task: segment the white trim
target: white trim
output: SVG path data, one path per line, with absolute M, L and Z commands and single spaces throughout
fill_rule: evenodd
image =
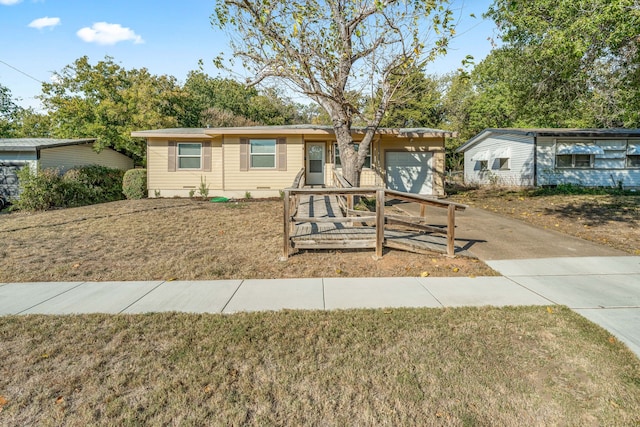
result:
M 277 168 L 277 139 L 267 138 L 254 138 L 249 140 L 249 169 L 266 169 L 271 170 Z M 273 153 L 253 153 L 253 147 L 252 142 L 265 141 L 273 142 Z M 263 167 L 259 166 L 253 166 L 253 160 L 254 156 L 257 157 L 268 157 L 268 156 L 273 158 L 273 166 L 267 166 Z
M 640 143 L 630 143 L 628 144 L 627 155 L 640 155 Z
M 511 148 L 509 147 L 501 147 L 493 152 L 493 156 L 494 158 L 503 159 L 507 159 L 511 157 Z
M 203 144 L 199 142 L 188 142 L 178 142 L 176 146 L 176 170 L 201 170 L 203 166 Z M 198 155 L 186 154 L 180 155 L 180 145 L 198 145 L 200 148 L 200 154 Z M 181 158 L 199 158 L 199 167 L 195 168 L 188 168 L 180 166 L 180 162 Z
M 487 150 L 476 153 L 472 156 L 471 160 L 475 162 L 482 161 L 488 161 L 490 157 L 490 152 Z
M 604 155 L 604 150 L 600 147 L 594 144 L 589 144 L 579 143 L 575 144 L 569 143 L 558 143 L 556 149 L 556 155 L 582 154 L 597 155 Z

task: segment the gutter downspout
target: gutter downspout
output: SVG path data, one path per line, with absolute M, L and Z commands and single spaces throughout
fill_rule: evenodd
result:
M 537 137 L 537 133 L 533 133 L 533 150 L 534 148 L 533 157 L 533 184 L 534 188 L 537 188 L 538 184 L 538 179 L 537 152 L 538 144 Z

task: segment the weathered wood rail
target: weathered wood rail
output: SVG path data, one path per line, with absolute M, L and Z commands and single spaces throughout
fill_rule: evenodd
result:
M 284 242 L 282 259 L 286 261 L 294 249 L 354 249 L 373 248 L 377 257 L 382 257 L 384 247 L 410 250 L 415 249 L 415 245 L 408 245 L 397 232 L 385 240 L 385 224 L 396 224 L 413 230 L 446 235 L 446 251 L 449 256 L 455 255 L 455 210 L 464 210 L 466 205 L 440 200 L 430 197 L 380 188 L 351 187 L 339 174 L 335 174 L 334 181 L 340 187 L 330 188 L 304 188 L 304 170 L 300 170 L 293 186 L 284 190 Z M 300 199 L 304 196 L 308 197 L 307 203 L 313 203 L 313 197 L 335 198 L 338 202 L 342 212 L 332 209 L 332 215 L 313 215 L 308 212 L 299 216 Z M 385 214 L 385 202 L 387 198 L 420 204 L 420 217 L 400 215 Z M 426 222 L 426 206 L 447 209 L 447 224 L 445 228 L 429 226 Z M 354 196 L 376 197 L 375 212 L 353 210 Z M 373 227 L 354 227 L 353 223 L 374 223 Z M 296 227 L 300 228 L 306 224 L 305 232 L 296 234 Z M 300 238 L 303 233 L 305 238 Z

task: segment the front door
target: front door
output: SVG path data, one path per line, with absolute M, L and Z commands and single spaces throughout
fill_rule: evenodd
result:
M 324 176 L 325 154 L 325 143 L 306 143 L 306 184 L 311 185 L 324 185 L 325 181 Z

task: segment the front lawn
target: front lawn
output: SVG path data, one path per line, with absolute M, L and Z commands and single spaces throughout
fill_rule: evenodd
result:
M 462 257 L 452 259 L 436 253 L 428 256 L 389 249 L 381 260 L 373 260 L 374 250 L 350 251 L 315 251 L 296 254 L 286 262 L 279 261 L 282 251 L 283 201 L 262 201 L 218 203 L 185 199 L 147 199 L 121 201 L 84 207 L 35 213 L 16 213 L 0 215 L 0 282 L 59 281 L 162 280 L 248 279 L 257 278 L 420 276 L 424 271 L 432 276 L 482 276 L 496 274 L 482 262 Z
M 150 314 L 146 315 L 10 316 L 0 319 L 0 425 L 503 425 L 640 425 L 640 361 L 608 333 L 565 307 L 358 310 L 325 312 L 293 311 L 228 315 Z

